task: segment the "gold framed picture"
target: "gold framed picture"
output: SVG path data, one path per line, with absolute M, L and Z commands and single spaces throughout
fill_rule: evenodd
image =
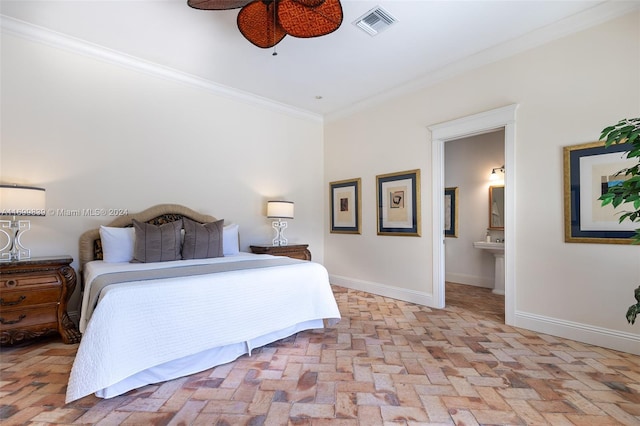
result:
M 380 175 L 376 176 L 377 188 L 377 235 L 416 236 L 420 236 L 420 169 Z
M 449 187 L 445 188 L 444 197 L 444 204 L 445 208 L 444 215 L 444 233 L 445 237 L 458 238 L 458 187 Z
M 334 233 L 357 234 L 361 234 L 361 178 L 330 182 L 331 217 L 330 232 Z
M 625 206 L 621 205 L 614 209 L 612 205 L 602 206 L 599 198 L 608 191 L 609 187 L 620 183 L 626 177 L 616 174 L 619 171 L 637 164 L 632 160 L 627 159 L 624 153 L 631 150 L 631 144 L 618 144 L 605 148 L 604 142 L 594 142 L 564 147 L 564 204 L 565 242 L 578 243 L 631 244 L 638 224 L 630 221 L 619 222 L 619 213 L 625 210 Z

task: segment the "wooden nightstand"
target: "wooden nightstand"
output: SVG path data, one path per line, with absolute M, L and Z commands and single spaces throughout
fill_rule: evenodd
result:
M 264 245 L 251 245 L 250 248 L 253 253 L 260 254 L 268 254 L 278 256 L 285 256 L 297 259 L 311 261 L 311 253 L 308 249 L 308 244 L 293 244 L 291 245 L 282 246 Z
M 0 263 L 0 345 L 13 344 L 29 339 L 55 333 L 59 333 L 65 343 L 79 343 L 81 336 L 76 326 L 70 319 L 67 312 L 67 303 L 75 288 L 77 280 L 75 271 L 70 265 L 73 259 L 67 256 L 38 258 Z

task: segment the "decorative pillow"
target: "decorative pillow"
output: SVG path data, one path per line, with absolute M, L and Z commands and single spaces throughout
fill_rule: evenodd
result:
M 102 244 L 103 256 L 103 261 L 108 263 L 123 262 L 129 262 L 133 259 L 134 251 L 135 232 L 133 227 L 122 228 L 112 227 L 100 226 L 99 233 Z
M 235 255 L 239 253 L 239 234 L 238 236 L 239 225 L 235 224 L 224 225 L 223 232 L 223 252 L 224 256 Z
M 135 231 L 134 262 L 144 262 L 142 263 L 180 260 L 181 240 L 180 233 L 182 226 L 182 220 L 179 220 L 157 226 L 147 223 L 140 222 L 134 219 L 133 223 Z
M 183 218 L 185 232 L 184 241 L 182 248 L 182 259 L 195 259 L 223 257 L 223 224 L 224 220 L 203 224 L 191 220 L 187 218 Z

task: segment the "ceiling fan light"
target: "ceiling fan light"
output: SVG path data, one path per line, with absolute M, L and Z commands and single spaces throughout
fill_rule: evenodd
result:
M 305 2 L 311 0 L 278 0 L 278 19 L 280 24 L 286 33 L 294 37 L 305 38 L 316 37 L 326 35 L 338 29 L 342 23 L 343 15 L 341 4 L 339 0 L 326 0 L 316 7 L 305 6 Z
M 188 0 L 188 5 L 193 8 L 203 10 L 224 10 L 240 8 L 248 4 L 251 0 Z
M 254 0 L 242 8 L 238 14 L 237 19 L 237 24 L 240 31 L 245 38 L 258 47 L 265 48 L 269 48 L 274 46 L 280 42 L 287 34 L 277 21 L 274 9 L 276 6 L 276 1 L 264 2 L 261 0 Z

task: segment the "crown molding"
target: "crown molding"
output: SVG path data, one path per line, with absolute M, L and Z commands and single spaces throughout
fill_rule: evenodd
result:
M 487 49 L 476 54 L 451 63 L 419 78 L 398 86 L 395 88 L 363 100 L 340 110 L 325 115 L 325 121 L 337 120 L 403 95 L 426 88 L 485 65 L 499 61 L 556 40 L 604 23 L 630 13 L 640 11 L 640 2 L 608 0 L 577 14 L 494 47 Z
M 323 121 L 322 115 L 317 114 L 281 103 L 262 97 L 213 82 L 196 76 L 135 57 L 77 38 L 73 37 L 0 14 L 0 26 L 2 33 L 39 43 L 111 64 L 163 79 L 176 82 L 207 91 L 226 98 L 252 105 L 257 106 L 296 117 L 319 122 Z

